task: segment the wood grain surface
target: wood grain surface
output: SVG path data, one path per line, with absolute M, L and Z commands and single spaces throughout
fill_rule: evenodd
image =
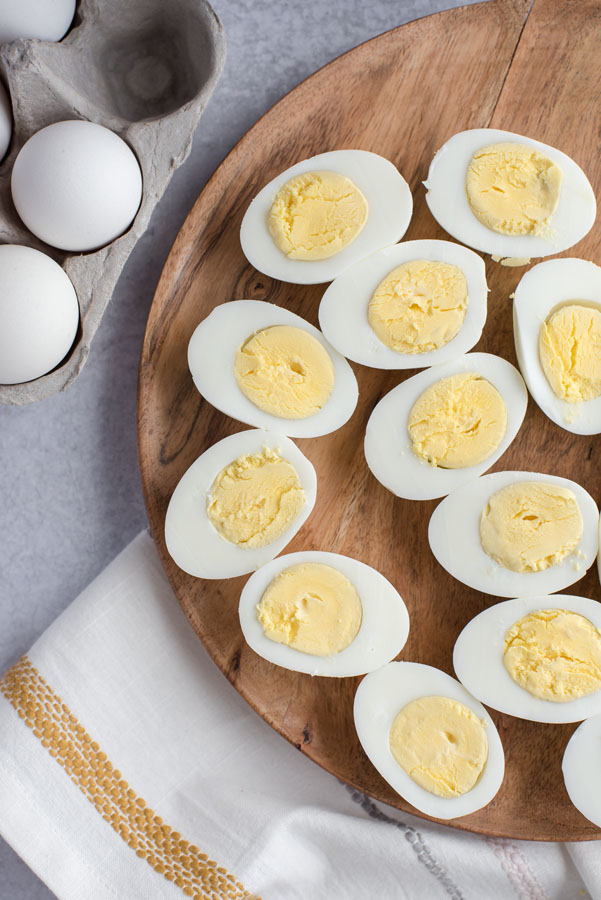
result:
M 267 181 L 297 160 L 332 149 L 357 148 L 378 152 L 398 165 L 414 192 L 415 212 L 407 238 L 448 238 L 427 210 L 422 183 L 435 150 L 456 131 L 489 125 L 530 135 L 568 152 L 585 169 L 598 195 L 601 187 L 601 154 L 597 153 L 601 123 L 601 4 L 561 0 L 498 0 L 438 14 L 390 31 L 340 57 L 300 85 L 267 113 L 232 151 L 200 195 L 174 245 L 157 288 L 144 341 L 139 374 L 138 437 L 142 480 L 152 532 L 171 584 L 189 620 L 222 671 L 263 718 L 311 759 L 371 796 L 414 814 L 415 810 L 393 792 L 363 754 L 353 727 L 352 702 L 358 679 L 313 678 L 276 667 L 256 656 L 244 643 L 237 618 L 237 603 L 245 577 L 207 583 L 179 571 L 166 552 L 163 531 L 167 503 L 178 480 L 195 458 L 217 440 L 244 427 L 211 408 L 196 392 L 186 364 L 187 343 L 195 327 L 217 304 L 240 298 L 262 299 L 285 306 L 317 325 L 317 308 L 325 286 L 287 286 L 259 274 L 246 262 L 239 245 L 239 225 L 250 200 Z M 455 582 L 435 561 L 427 545 L 427 521 L 437 503 L 398 500 L 373 478 L 364 461 L 362 445 L 366 422 L 378 398 L 413 372 L 388 373 L 353 365 L 360 387 L 359 405 L 348 424 L 330 436 L 297 442 L 318 470 L 318 498 L 313 514 L 286 550 L 321 549 L 352 555 L 380 570 L 398 588 L 409 609 L 412 630 L 401 658 L 432 664 L 452 674 L 452 647 L 461 628 L 494 599 Z M 574 727 L 528 723 L 492 711 L 506 752 L 506 777 L 498 796 L 485 808 L 450 824 L 490 835 L 541 840 L 583 840 L 601 837 L 601 833 L 570 804 L 561 777 L 561 756 Z M 526 420 L 516 440 L 493 469 L 536 470 L 571 477 L 599 499 L 598 438 L 574 436 L 551 423 L 530 400 Z M 489 314 L 483 337 L 475 349 L 500 354 L 515 364 L 510 295 L 524 270 L 507 269 L 488 260 Z M 598 225 L 571 253 L 600 262 L 597 247 L 601 232 Z M 601 592 L 594 569 L 569 591 L 598 599 Z

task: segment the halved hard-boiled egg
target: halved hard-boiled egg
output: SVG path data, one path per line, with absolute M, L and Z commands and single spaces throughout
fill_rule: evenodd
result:
M 592 262 L 575 258 L 547 260 L 535 266 L 522 277 L 515 291 L 514 308 L 514 338 L 519 365 L 532 397 L 544 413 L 560 427 L 577 434 L 601 434 L 601 268 Z
M 592 227 L 596 213 L 596 201 L 591 185 L 581 168 L 567 155 L 548 145 L 524 136 L 496 129 L 473 129 L 456 134 L 443 145 L 433 158 L 425 184 L 427 203 L 435 219 L 448 233 L 468 246 L 501 257 L 528 260 L 561 252 L 579 241 Z
M 516 435 L 523 421 L 527 404 L 527 392 L 519 372 L 505 359 L 486 353 L 469 353 L 443 365 L 435 366 L 408 379 L 389 392 L 375 407 L 367 424 L 364 446 L 366 461 L 374 476 L 391 492 L 406 499 L 423 500 L 443 496 L 482 474 L 503 454 Z
M 491 801 L 501 785 L 504 774 L 504 752 L 497 730 L 488 712 L 458 681 L 436 668 L 414 662 L 392 662 L 363 678 L 356 692 L 354 704 L 355 727 L 362 746 L 373 765 L 394 790 L 421 812 L 439 819 L 450 819 L 470 814 Z
M 239 612 L 241 627 L 247 643 L 261 656 L 277 665 L 313 675 L 345 677 L 373 671 L 394 658 L 405 644 L 409 629 L 409 618 L 404 602 L 391 583 L 373 568 L 353 558 L 322 551 L 303 551 L 282 556 L 263 566 L 249 578 L 240 597 Z
M 363 365 L 386 369 L 398 369 L 422 367 L 443 363 L 470 350 L 479 340 L 486 319 L 488 291 L 483 260 L 471 250 L 451 242 L 436 240 L 419 240 L 406 242 L 379 250 L 338 276 L 322 296 L 319 312 L 320 325 L 329 342 L 345 356 Z
M 562 770 L 566 789 L 572 803 L 584 816 L 596 825 L 601 827 L 601 779 L 599 775 L 601 768 L 601 715 L 597 715 L 586 720 L 575 730 L 566 747 L 562 762 Z
M 295 535 L 310 514 L 316 498 L 316 475 L 312 465 L 291 440 L 286 437 L 261 430 L 249 430 L 230 435 L 206 450 L 182 476 L 171 498 L 166 514 L 165 538 L 168 551 L 178 566 L 191 575 L 209 579 L 227 578 L 252 572 L 275 557 Z
M 463 486 L 444 499 L 431 516 L 428 535 L 431 549 L 438 562 L 455 578 L 476 590 L 502 597 L 538 597 L 558 591 L 579 580 L 593 563 L 598 551 L 599 512 L 593 498 L 577 483 L 557 476 L 519 471 L 506 471 L 486 475 Z
M 508 600 L 484 610 L 467 624 L 456 641 L 453 657 L 455 673 L 464 686 L 487 706 L 516 717 L 540 722 L 561 723 L 579 721 L 601 712 L 601 604 L 583 597 L 560 594 Z
M 216 408 L 241 422 L 296 437 L 315 437 L 334 431 L 345 423 L 354 411 L 358 396 L 357 382 L 349 363 L 328 344 L 318 329 L 287 309 L 264 301 L 236 300 L 217 306 L 195 329 L 188 347 L 188 362 L 196 388 Z
M 351 265 L 376 250 L 400 240 L 408 228 L 412 213 L 412 196 L 406 181 L 390 161 L 374 153 L 360 150 L 339 150 L 318 155 L 302 161 L 284 171 L 265 186 L 251 203 L 242 221 L 240 238 L 244 255 L 258 271 L 285 282 L 312 284 L 330 281 Z

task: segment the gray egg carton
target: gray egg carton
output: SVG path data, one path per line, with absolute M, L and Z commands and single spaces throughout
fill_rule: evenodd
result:
M 74 285 L 80 305 L 80 324 L 73 348 L 57 368 L 36 380 L 16 385 L 0 385 L 0 404 L 21 405 L 40 400 L 67 388 L 79 374 L 89 353 L 90 344 L 122 270 L 136 242 L 148 226 L 151 214 L 173 175 L 190 151 L 194 130 L 218 80 L 225 58 L 225 38 L 221 23 L 206 0 L 81 0 L 72 29 L 59 44 L 32 40 L 17 40 L 0 48 L 0 70 L 10 93 L 14 123 L 10 150 L 0 166 L 0 243 L 24 244 L 42 250 L 61 264 Z M 134 151 L 141 166 L 144 186 L 142 203 L 129 230 L 101 250 L 83 254 L 68 254 L 50 247 L 31 234 L 18 217 L 11 198 L 10 183 L 13 162 L 27 139 L 46 125 L 66 119 L 84 119 L 103 125 L 120 135 Z

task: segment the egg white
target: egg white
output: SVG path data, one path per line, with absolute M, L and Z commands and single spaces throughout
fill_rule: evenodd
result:
M 506 669 L 503 660 L 505 634 L 513 624 L 532 612 L 549 609 L 561 609 L 582 615 L 601 631 L 601 605 L 596 601 L 573 595 L 554 594 L 550 595 L 508 600 L 489 607 L 470 621 L 461 632 L 455 644 L 453 658 L 455 673 L 462 684 L 482 702 L 496 710 L 520 718 L 538 722 L 561 723 L 580 721 L 601 712 L 601 690 L 582 698 L 564 702 L 556 702 L 535 697 L 513 680 Z
M 178 566 L 191 575 L 207 579 L 228 578 L 250 573 L 272 559 L 289 543 L 309 516 L 316 500 L 316 474 L 312 465 L 291 440 L 286 437 L 261 430 L 248 430 L 228 436 L 209 448 L 192 464 L 179 481 L 171 498 L 167 511 L 165 525 L 165 538 L 168 551 Z M 242 455 L 261 453 L 264 447 L 276 451 L 295 468 L 305 493 L 305 503 L 299 514 L 284 533 L 276 540 L 262 547 L 242 548 L 228 541 L 217 532 L 207 515 L 206 508 L 207 498 L 214 480 L 221 470 Z
M 376 250 L 400 240 L 408 228 L 412 213 L 413 204 L 411 192 L 406 181 L 390 161 L 374 153 L 360 150 L 339 150 L 321 154 L 302 161 L 284 171 L 266 185 L 252 201 L 242 220 L 240 238 L 243 252 L 248 260 L 258 271 L 281 281 L 302 284 L 314 284 L 330 281 L 351 265 Z M 275 245 L 267 227 L 267 217 L 277 192 L 290 179 L 300 174 L 313 171 L 332 171 L 347 176 L 360 190 L 366 198 L 368 206 L 367 219 L 363 228 L 352 242 L 332 257 L 321 260 L 307 261 L 290 259 Z
M 294 437 L 315 437 L 330 433 L 343 425 L 352 415 L 358 399 L 357 381 L 349 364 L 323 337 L 320 331 L 299 316 L 284 308 L 268 302 L 251 300 L 238 300 L 219 305 L 195 329 L 188 347 L 188 363 L 196 387 L 204 398 L 222 412 L 244 423 Z M 326 350 L 333 364 L 335 380 L 331 395 L 320 410 L 311 416 L 303 419 L 289 419 L 276 416 L 259 409 L 242 392 L 236 380 L 234 368 L 236 354 L 241 345 L 254 333 L 275 325 L 286 325 L 302 329 L 312 335 Z
M 578 434 L 601 434 L 601 397 L 579 403 L 568 403 L 557 396 L 553 391 L 544 372 L 539 355 L 539 335 L 542 324 L 557 308 L 573 301 L 577 304 L 596 306 L 601 312 L 601 267 L 585 260 L 574 258 L 548 260 L 536 265 L 523 276 L 516 289 L 513 310 L 515 347 L 519 365 L 532 397 L 548 418 L 567 431 Z
M 452 242 L 436 240 L 406 241 L 380 250 L 354 265 L 334 280 L 324 293 L 319 310 L 319 320 L 323 333 L 334 347 L 346 357 L 363 365 L 384 369 L 413 369 L 443 363 L 470 350 L 480 338 L 487 314 L 487 287 L 484 262 L 476 253 Z M 397 352 L 380 341 L 368 322 L 368 308 L 372 294 L 387 274 L 401 264 L 421 259 L 448 263 L 459 267 L 463 272 L 467 282 L 469 300 L 464 321 L 459 332 L 450 342 L 436 350 L 413 354 Z
M 599 540 L 597 558 L 597 571 L 601 585 L 601 519 L 600 517 L 599 526 Z
M 363 678 L 356 692 L 354 704 L 355 727 L 363 749 L 377 770 L 396 792 L 424 814 L 440 819 L 450 819 L 470 814 L 490 802 L 500 788 L 504 774 L 504 752 L 497 730 L 488 712 L 459 682 L 442 671 L 430 666 L 411 662 L 392 662 Z M 489 749 L 487 762 L 480 778 L 471 790 L 460 796 L 447 798 L 436 796 L 415 783 L 396 761 L 391 752 L 389 742 L 390 729 L 398 712 L 409 703 L 423 696 L 442 696 L 460 702 L 473 711 L 478 718 L 485 721 Z
M 599 512 L 593 498 L 578 484 L 568 479 L 552 475 L 519 471 L 505 471 L 487 475 L 477 479 L 453 492 L 438 505 L 430 519 L 428 535 L 431 549 L 438 562 L 454 577 L 475 590 L 501 597 L 539 597 L 557 592 L 581 579 L 597 557 L 599 539 L 598 532 Z M 499 565 L 482 549 L 479 532 L 480 516 L 489 498 L 500 489 L 520 481 L 532 482 L 539 481 L 560 485 L 574 492 L 583 520 L 583 536 L 577 548 L 560 563 L 542 571 L 518 573 Z
M 566 789 L 572 804 L 589 820 L 601 828 L 601 715 L 597 715 L 586 720 L 575 730 L 566 747 L 562 762 L 562 770 Z
M 246 641 L 260 656 L 277 665 L 312 675 L 343 677 L 363 674 L 378 668 L 393 659 L 405 645 L 409 631 L 409 616 L 403 600 L 391 583 L 375 569 L 355 559 L 334 553 L 319 551 L 302 551 L 282 556 L 267 564 L 249 578 L 242 592 L 239 607 L 240 624 Z M 267 638 L 257 617 L 256 607 L 271 581 L 283 570 L 302 563 L 318 563 L 330 566 L 341 572 L 351 581 L 360 597 L 363 612 L 360 629 L 351 644 L 339 652 L 329 657 L 314 656 Z
M 591 185 L 583 171 L 569 156 L 548 145 L 524 136 L 496 129 L 474 129 L 455 134 L 438 150 L 431 164 L 425 186 L 427 190 L 426 200 L 434 218 L 448 233 L 468 246 L 501 257 L 527 258 L 542 257 L 558 253 L 572 246 L 587 234 L 594 222 L 596 214 L 596 201 Z M 466 192 L 466 174 L 474 153 L 485 146 L 505 142 L 514 142 L 526 144 L 546 154 L 563 171 L 559 200 L 551 220 L 548 236 L 520 235 L 515 236 L 499 234 L 483 225 L 471 210 Z
M 375 407 L 367 423 L 364 445 L 365 458 L 370 469 L 379 482 L 398 497 L 414 500 L 425 500 L 444 496 L 485 472 L 501 457 L 515 437 L 523 421 L 527 404 L 527 391 L 519 372 L 506 359 L 485 353 L 469 353 L 443 365 L 435 366 L 407 379 L 382 398 Z M 409 414 L 414 404 L 424 391 L 439 380 L 462 372 L 474 372 L 480 374 L 498 389 L 505 402 L 507 410 L 507 428 L 499 447 L 487 459 L 475 466 L 457 469 L 447 469 L 431 465 L 417 456 L 413 451 L 407 425 Z

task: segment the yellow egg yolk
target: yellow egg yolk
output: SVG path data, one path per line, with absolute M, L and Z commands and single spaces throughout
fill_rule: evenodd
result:
M 516 572 L 537 572 L 559 563 L 577 548 L 583 533 L 583 522 L 576 498 L 570 490 L 559 485 L 543 482 L 519 482 L 501 489 L 490 497 L 482 513 L 480 521 L 480 538 L 482 547 L 487 554 L 504 567 Z
M 507 423 L 507 413 L 504 401 L 497 389 L 489 381 L 474 373 L 461 373 L 440 380 L 423 392 L 409 412 L 408 429 L 413 452 L 420 458 L 435 466 L 452 469 L 473 466 L 485 460 L 497 449 L 505 434 Z
M 533 612 L 512 625 L 505 635 L 504 654 L 505 667 L 515 682 L 536 697 L 557 702 L 566 702 L 596 692 L 601 686 L 601 634 L 589 620 L 578 614 L 561 609 L 549 609 Z
M 435 350 L 446 344 L 456 336 L 463 324 L 469 299 L 466 279 L 461 269 L 454 265 L 438 261 L 414 260 L 403 264 L 391 271 L 378 286 L 371 297 L 368 309 L 368 322 L 378 338 L 387 346 L 399 353 L 417 354 Z
M 484 724 L 471 709 L 456 700 L 439 696 L 426 696 L 413 701 L 400 710 L 391 727 L 389 741 L 391 752 L 397 762 L 417 784 L 429 792 L 442 797 L 454 797 L 464 794 L 473 788 L 483 772 L 488 756 L 488 742 Z
M 261 452 L 239 457 L 219 473 L 212 484 L 207 501 L 207 515 L 212 524 L 223 538 L 241 547 L 261 547 L 271 543 L 282 535 L 301 511 L 305 501 L 305 494 L 295 468 L 275 451 L 265 448 Z
M 507 235 L 542 235 L 549 231 L 549 225 L 559 199 L 562 176 L 561 169 L 541 151 L 526 144 L 507 142 L 483 147 L 474 154 L 467 169 L 466 186 L 468 200 L 472 211 L 481 223 L 493 231 Z
M 267 217 L 268 230 L 276 246 L 290 259 L 312 261 L 328 258 L 339 252 L 355 239 L 366 223 L 368 211 L 367 201 L 357 186 L 346 176 L 330 171 L 315 171 L 297 175 L 284 184 L 277 193 Z
M 334 385 L 334 367 L 328 352 L 316 338 L 303 329 L 290 326 L 272 326 L 249 337 L 237 352 L 234 365 L 236 381 L 244 394 L 257 408 L 276 416 L 291 419 L 305 418 L 318 412 L 328 400 Z
M 512 268 L 523 267 L 530 264 L 531 259 L 527 257 L 507 257 L 503 258 L 493 253 L 490 258 L 495 262 L 499 262 L 502 266 Z M 513 298 L 513 294 L 511 294 L 509 298 Z
M 576 302 L 563 306 L 550 315 L 541 327 L 539 334 L 539 357 L 547 379 L 554 393 L 560 398 L 571 403 L 577 403 L 595 398 L 601 395 L 601 310 L 590 306 L 580 305 Z
M 257 606 L 257 616 L 266 636 L 270 639 L 311 655 L 330 656 L 341 651 L 353 641 L 359 630 L 362 619 L 362 605 L 355 587 L 345 575 L 333 567 L 318 563 L 301 563 L 284 570 L 270 583 Z

